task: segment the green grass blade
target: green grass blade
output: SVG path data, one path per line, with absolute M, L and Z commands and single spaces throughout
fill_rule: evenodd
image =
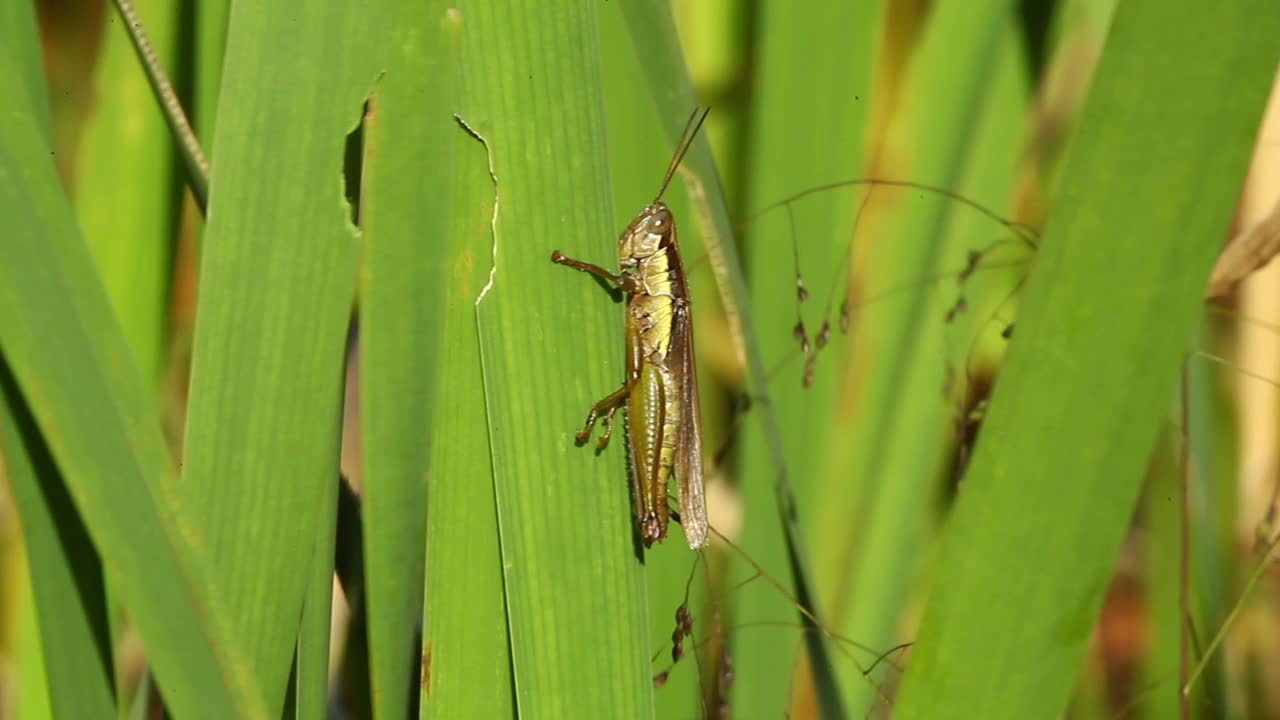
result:
M 711 261 L 716 277 L 717 288 L 726 305 L 734 310 L 733 331 L 740 335 L 748 366 L 749 390 L 753 398 L 767 398 L 765 372 L 756 341 L 745 281 L 732 239 L 733 235 L 714 163 L 706 139 L 700 137 L 689 150 L 684 162 L 702 186 L 692 192 L 703 197 L 704 203 L 695 202 L 703 233 L 714 237 L 703 242 L 712 245 L 707 254 L 719 256 Z M 697 102 L 689 82 L 669 8 L 664 3 L 636 3 L 623 5 L 631 36 L 667 138 L 672 142 L 678 137 L 685 121 Z M 778 432 L 767 402 L 761 402 L 760 416 L 781 506 L 790 505 L 790 491 Z M 790 542 L 798 543 L 800 538 L 784 515 L 783 524 Z M 696 236 L 696 232 L 686 231 L 685 237 Z M 800 584 L 809 587 L 807 579 Z
M 493 223 L 491 253 L 474 259 L 482 267 L 494 262 L 489 282 L 476 290 L 476 308 L 518 713 L 531 717 L 647 717 L 652 715 L 645 591 L 632 522 L 622 442 L 600 455 L 574 446 L 573 436 L 590 404 L 622 382 L 622 312 L 591 279 L 549 262 L 552 249 L 615 267 L 617 228 L 612 227 L 594 4 L 555 2 L 468 3 L 462 7 L 464 89 L 459 115 L 484 143 L 496 207 L 476 206 L 466 216 L 476 225 Z
M 1178 461 L 1179 430 L 1175 423 L 1167 421 L 1162 424 L 1147 475 L 1143 513 L 1151 542 L 1144 543 L 1147 587 L 1151 589 L 1147 603 L 1151 633 L 1141 686 L 1154 689 L 1140 699 L 1140 716 L 1152 718 L 1176 717 L 1178 713 L 1178 675 L 1181 629 L 1179 599 L 1183 473 Z
M 515 715 L 515 692 L 504 590 L 492 461 L 486 423 L 485 393 L 474 299 L 488 281 L 493 240 L 490 224 L 482 219 L 493 214 L 494 189 L 485 148 L 460 129 L 453 117 L 446 117 L 454 171 L 449 214 L 451 224 L 438 251 L 447 264 L 438 269 L 438 282 L 449 289 L 445 299 L 438 384 L 432 418 L 432 443 L 427 503 L 426 564 L 420 717 L 443 719 L 474 716 L 510 717 Z M 451 15 L 450 40 L 456 53 L 459 15 Z
M 75 204 L 80 223 L 119 322 L 145 380 L 158 383 L 167 346 L 166 335 L 171 252 L 177 194 L 173 185 L 173 144 L 166 139 L 166 124 L 121 21 L 112 14 L 97 67 L 97 101 L 86 125 L 77 163 Z M 172 68 L 174 53 L 177 9 L 173 3 L 138 0 L 138 10 L 145 16 L 158 59 Z
M 158 703 L 158 696 L 153 694 L 154 688 L 153 678 L 149 670 L 144 670 L 138 681 L 134 694 L 131 705 L 127 710 L 127 715 L 122 715 L 129 720 L 147 720 Z
M 914 288 L 891 300 L 856 311 L 846 344 L 846 372 L 835 389 L 836 402 L 844 404 L 824 448 L 827 472 L 817 493 L 819 562 L 824 576 L 833 578 L 831 607 L 841 633 L 880 650 L 912 638 L 900 636 L 902 617 L 921 574 L 939 486 L 950 470 L 959 410 L 971 390 L 969 373 L 981 348 L 976 329 L 1000 313 L 1004 291 L 991 300 L 976 288 L 956 290 L 952 282 L 925 284 L 923 280 L 964 267 L 966 253 L 1009 234 L 977 213 L 948 199 L 922 197 L 911 191 L 877 189 L 866 223 L 875 231 L 856 240 L 851 283 L 856 300 L 897 287 Z M 867 151 L 881 157 L 873 172 L 948 188 L 1000 212 L 1009 204 L 1023 138 L 1027 82 L 1006 2 L 935 5 L 907 62 L 900 92 L 902 110 L 892 115 L 882 144 Z M 856 668 L 845 664 L 841 682 L 852 711 L 861 712 L 884 699 Z M 958 294 L 968 295 L 970 310 L 953 324 L 945 319 Z M 895 673 L 885 668 L 878 679 L 892 682 Z M 955 387 L 950 396 L 944 389 L 949 379 Z
M 339 6 L 318 1 L 280 5 L 238 4 L 232 10 L 213 159 L 214 173 L 202 260 L 182 485 L 183 504 L 204 534 L 239 635 L 246 644 L 248 668 L 273 717 L 280 712 L 317 544 L 325 541 L 334 505 L 346 335 L 356 276 L 356 241 L 342 193 L 343 148 L 381 64 L 376 57 L 382 23 L 389 23 L 389 9 L 375 2 Z
M 14 684 L 16 697 L 11 707 L 13 717 L 19 720 L 49 720 L 55 717 L 52 705 L 41 635 L 31 582 L 21 582 L 17 625 L 19 636 L 17 640 L 17 678 Z M 28 569 L 24 563 L 19 566 L 24 570 Z
M 758 208 L 816 184 L 859 177 L 864 173 L 863 145 L 869 114 L 874 63 L 881 50 L 884 4 L 836 2 L 817 3 L 809 12 L 797 13 L 782 5 L 766 4 L 759 22 L 756 88 L 752 110 L 747 209 Z M 816 333 L 821 320 L 814 317 L 831 295 L 830 269 L 848 261 L 849 230 L 864 191 L 843 190 L 819 196 L 791 214 L 783 210 L 749 228 L 744 240 L 758 338 L 770 362 L 794 353 L 796 345 L 792 332 L 796 319 L 793 241 L 801 245 L 801 270 L 812 298 L 806 307 L 809 333 Z M 845 444 L 831 430 L 841 397 L 837 393 L 839 362 L 820 363 L 812 387 L 800 390 L 805 361 L 797 359 L 772 381 L 773 409 L 778 418 L 790 473 L 797 488 L 800 523 L 812 543 L 818 507 L 849 507 L 839 499 L 858 485 L 850 477 L 831 473 L 845 482 L 825 489 L 821 504 L 811 504 L 822 481 L 829 444 Z M 733 696 L 735 707 L 781 717 L 790 705 L 793 683 L 777 681 L 777 658 L 793 656 L 799 646 L 797 632 L 742 632 L 734 644 L 738 682 Z M 773 573 L 786 569 L 787 554 L 774 522 L 776 500 L 766 471 L 766 450 L 757 433 L 748 430 L 743 440 L 744 548 Z M 787 599 L 773 592 L 748 593 L 738 602 L 735 623 L 776 620 L 795 614 Z M 819 574 L 816 589 L 828 614 L 836 597 L 829 574 Z M 814 546 L 815 561 L 831 553 L 820 545 Z M 847 690 L 839 694 L 842 705 L 850 698 Z M 816 70 L 839 67 L 839 73 Z
M 18 98 L 29 98 L 37 125 L 47 137 L 52 132 L 44 69 L 41 59 L 40 40 L 34 11 L 35 3 L 16 2 L 4 4 L 0 9 L 0 52 L 6 53 L 17 65 L 15 70 L 22 92 Z
M 370 718 L 373 712 L 369 683 L 369 664 L 365 604 L 363 544 L 364 529 L 362 503 L 346 476 L 339 481 L 334 556 L 334 573 L 339 582 L 349 612 L 343 647 L 338 659 L 340 676 L 334 679 L 341 684 L 341 695 L 347 711 L 353 718 Z
M 366 150 L 367 186 L 362 342 L 365 487 L 370 653 L 375 716 L 402 716 L 420 654 L 421 717 L 508 716 L 513 700 L 492 483 L 478 480 L 491 477 L 473 301 L 489 274 L 481 259 L 492 251 L 488 224 L 473 218 L 475 207 L 492 204 L 493 188 L 483 147 L 462 131 L 453 116 L 460 16 L 441 3 L 403 5 L 397 19 L 397 41 L 376 95 Z M 421 617 L 424 643 L 417 647 L 412 630 Z M 455 152 L 469 159 L 454 172 Z M 427 557 L 424 591 L 424 519 Z
M 5 263 L 0 264 L 0 347 L 104 562 L 109 579 L 135 620 L 169 701 L 177 714 L 257 715 L 260 711 L 232 639 L 224 634 L 226 620 L 212 590 L 206 590 L 207 568 L 201 546 L 186 547 L 187 538 L 199 538 L 176 517 L 168 483 L 171 470 L 159 423 L 78 232 L 52 165 L 47 136 L 18 85 L 17 65 L 7 51 L 0 54 L 0 95 L 16 99 L 0 117 L 0 213 L 20 229 L 5 240 Z
M 653 196 L 672 153 L 672 145 L 650 94 L 644 91 L 646 80 L 628 31 L 623 4 L 615 3 L 601 7 L 599 26 L 605 94 L 610 170 L 614 201 L 613 227 L 620 232 Z M 678 528 L 672 527 L 675 540 L 652 547 L 644 555 L 650 619 L 650 655 L 659 657 L 650 672 L 658 673 L 670 662 L 673 613 L 682 600 L 689 573 L 697 556 L 689 550 Z M 671 671 L 665 683 L 654 692 L 655 714 L 659 719 L 701 716 L 699 664 L 691 659 Z M 692 259 L 686 244 L 695 224 L 686 194 L 676 187 L 684 182 L 678 175 L 663 198 L 674 215 L 687 272 Z M 707 306 L 701 303 L 700 288 L 707 297 L 715 294 L 711 287 L 697 288 L 691 278 L 691 291 L 695 293 L 695 324 L 706 321 Z M 700 381 L 705 396 L 708 374 L 700 369 Z M 704 414 L 716 406 L 704 399 L 702 406 Z M 708 630 L 698 619 L 698 635 Z M 689 607 L 698 613 L 696 596 Z
M 454 76 L 458 73 L 452 37 L 457 25 L 446 17 L 447 2 L 401 2 L 399 6 L 386 71 L 379 82 L 366 132 L 364 195 L 364 258 L 362 269 L 360 341 L 363 433 L 366 599 L 372 696 L 375 717 L 398 718 L 406 714 L 420 648 L 414 630 L 422 616 L 428 458 L 442 435 L 431 431 L 454 421 L 443 414 L 431 422 L 440 395 L 455 391 L 453 376 L 440 373 L 440 357 L 451 345 L 442 338 L 452 284 L 449 271 L 457 260 L 450 252 L 452 153 L 460 132 L 452 117 Z M 451 553 L 464 544 L 445 532 L 437 540 Z M 500 602 L 491 633 L 501 639 L 504 625 Z M 445 506 L 444 512 L 461 520 L 476 517 Z M 448 483 L 458 478 L 436 474 L 435 482 Z M 491 502 L 477 513 L 493 516 Z M 470 426 L 483 438 L 483 425 Z M 455 523 L 455 531 L 466 531 L 465 523 Z M 468 571 L 457 567 L 457 581 Z
M 1238 510 L 1243 489 L 1237 480 L 1248 455 L 1237 455 L 1241 437 L 1247 430 L 1237 414 L 1240 395 L 1234 403 L 1228 388 L 1232 379 L 1239 379 L 1254 391 L 1267 387 L 1268 382 L 1240 375 L 1234 368 L 1195 355 L 1187 359 L 1188 389 L 1185 430 L 1190 446 L 1188 476 L 1190 553 L 1191 621 L 1202 648 L 1216 628 L 1220 628 L 1242 587 L 1242 578 L 1252 559 L 1239 551 Z M 1192 700 L 1220 707 L 1230 704 L 1231 675 L 1221 654 L 1213 659 L 1192 694 Z M 1207 307 L 1196 347 L 1220 352 L 1234 340 L 1225 317 Z
M 337 516 L 335 511 L 322 515 L 322 523 L 319 529 L 319 537 L 311 563 L 311 573 L 306 590 L 295 655 L 296 707 L 295 717 L 302 720 L 325 717 L 329 704 L 330 635 L 334 586 L 334 547 Z M 330 489 L 335 495 L 338 491 L 336 482 Z M 317 503 L 317 507 L 323 507 L 323 503 Z
M 757 433 L 744 442 L 764 447 L 760 461 L 766 469 L 761 475 L 768 484 L 782 532 L 774 544 L 785 551 L 786 564 L 767 567 L 779 577 L 788 573 L 798 598 L 816 612 L 818 608 L 808 558 L 794 512 L 796 504 L 777 420 L 771 406 L 766 373 L 746 284 L 737 255 L 728 214 L 714 162 L 704 137 L 694 144 L 684 161 L 702 186 L 692 191 L 702 199 L 696 202 L 704 244 L 712 260 L 717 288 L 724 306 L 730 310 L 730 326 L 746 364 L 746 390 L 755 402 Z M 665 2 L 623 4 L 633 42 L 661 122 L 669 138 L 676 139 L 687 115 L 696 104 L 669 9 Z M 837 715 L 841 712 L 839 696 L 830 681 L 830 657 L 820 634 L 805 633 L 805 643 L 812 666 L 823 669 L 819 683 L 825 711 Z M 696 235 L 686 223 L 685 242 Z M 769 709 L 753 708 L 753 712 L 770 713 Z
M 45 444 L 6 366 L 0 361 L 0 461 L 20 517 L 31 579 L 31 590 L 36 600 L 33 610 L 39 630 L 51 706 L 59 717 L 112 717 L 116 707 L 112 648 L 107 615 L 103 573 L 100 561 Z
M 1019 323 L 972 466 L 947 533 L 944 554 L 896 711 L 898 717 L 1043 717 L 1061 714 L 1081 661 L 1148 456 L 1194 326 L 1206 277 L 1228 223 L 1277 58 L 1277 7 L 1263 1 L 1211 7 L 1192 2 L 1134 0 L 1119 6 L 1051 220 L 1022 304 Z M 1008 632 L 1010 618 L 1016 618 L 1018 632 Z
M 226 51 L 227 30 L 230 14 L 230 0 L 201 0 L 196 6 L 194 63 L 195 67 L 192 118 L 194 128 L 207 157 L 212 157 L 216 114 Z
M 161 53 L 162 48 L 156 46 L 148 34 L 138 9 L 131 0 L 114 0 L 114 4 L 154 97 L 163 113 L 163 117 L 185 171 L 186 185 L 202 214 L 207 208 L 209 170 L 208 161 L 172 84 Z M 167 13 L 159 26 L 167 41 L 174 13 Z
M 95 101 L 87 118 L 75 165 L 75 204 L 80 224 L 117 318 L 147 385 L 156 389 L 167 366 L 169 297 L 178 193 L 174 186 L 173 144 L 166 140 L 165 119 L 149 84 L 145 66 L 130 40 L 130 33 L 143 34 L 139 17 L 137 26 L 123 21 L 109 10 L 101 49 L 94 67 Z M 149 22 L 152 37 L 147 41 L 152 64 L 174 67 L 178 9 L 174 3 L 141 0 L 135 10 L 126 0 L 121 1 L 133 12 L 141 12 Z M 113 645 L 118 647 L 126 616 L 114 596 L 109 601 Z M 127 697 L 119 674 L 116 681 L 121 698 Z M 204 177 L 198 187 L 208 186 Z

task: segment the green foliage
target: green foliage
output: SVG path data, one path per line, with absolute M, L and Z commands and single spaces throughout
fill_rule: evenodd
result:
M 693 717 L 727 708 L 739 717 L 1043 717 L 1176 712 L 1185 615 L 1192 617 L 1201 653 L 1231 617 L 1243 624 L 1261 561 L 1235 548 L 1229 401 L 1205 366 L 1187 362 L 1209 265 L 1229 227 L 1277 57 L 1275 4 L 1252 0 L 1222 8 L 1159 0 L 1108 2 L 1010 3 L 777 3 L 305 0 L 293 3 L 140 3 L 138 11 L 191 110 L 211 162 L 207 219 L 185 211 L 172 141 L 115 14 L 72 21 L 43 4 L 43 44 L 27 2 L 0 8 L 0 250 L 0 458 L 30 570 L 7 572 L 2 650 L 18 665 L 19 717 L 145 716 L 161 700 L 172 717 L 323 717 L 335 706 L 354 717 Z M 694 300 L 711 521 L 722 538 L 695 563 L 679 532 L 648 552 L 635 540 L 623 424 L 603 451 L 573 445 L 587 408 L 622 382 L 622 307 L 596 281 L 549 262 L 551 250 L 615 268 L 617 232 L 653 196 L 682 123 L 701 98 L 714 112 L 668 192 Z M 1156 698 L 1124 685 L 1107 648 L 1089 653 L 1114 578 L 1142 586 L 1146 642 L 1132 652 Z M 1211 657 L 1191 696 L 1201 715 L 1266 714 L 1246 676 Z M 687 600 L 694 631 L 674 635 L 684 657 L 671 667 L 672 614 Z M 66 77 L 93 78 L 95 102 L 62 101 Z M 1127 536 L 1148 537 L 1143 562 L 1116 569 Z M 60 57 L 60 34 L 93 42 Z M 1274 670 L 1278 652 L 1250 657 Z M 340 489 L 360 497 L 339 512 Z

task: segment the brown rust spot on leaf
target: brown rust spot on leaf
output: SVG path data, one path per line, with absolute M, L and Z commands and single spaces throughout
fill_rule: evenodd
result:
M 421 694 L 424 699 L 429 695 L 431 680 L 431 668 L 433 648 L 432 644 L 429 640 L 425 646 L 421 659 L 421 667 L 420 684 Z

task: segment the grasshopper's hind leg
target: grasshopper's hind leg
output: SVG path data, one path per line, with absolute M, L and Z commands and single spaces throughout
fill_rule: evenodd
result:
M 602 419 L 605 429 L 604 433 L 597 439 L 597 447 L 602 450 L 607 446 L 613 430 L 613 417 L 622 404 L 613 406 L 609 409 Z
M 626 401 L 630 394 L 633 383 L 626 383 L 616 391 L 607 396 L 593 405 L 582 428 L 575 436 L 576 442 L 580 445 L 585 444 L 590 437 L 596 421 L 604 415 L 603 419 L 606 426 L 606 433 L 598 440 L 598 447 L 603 448 L 607 443 L 612 431 L 612 418 L 617 409 Z

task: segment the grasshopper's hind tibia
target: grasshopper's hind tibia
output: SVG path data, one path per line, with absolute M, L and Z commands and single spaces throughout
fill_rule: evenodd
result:
M 613 418 L 620 405 L 616 405 L 609 409 L 602 419 L 605 429 L 602 435 L 598 438 L 597 443 L 598 448 L 602 450 L 606 447 L 611 437 L 613 429 Z

